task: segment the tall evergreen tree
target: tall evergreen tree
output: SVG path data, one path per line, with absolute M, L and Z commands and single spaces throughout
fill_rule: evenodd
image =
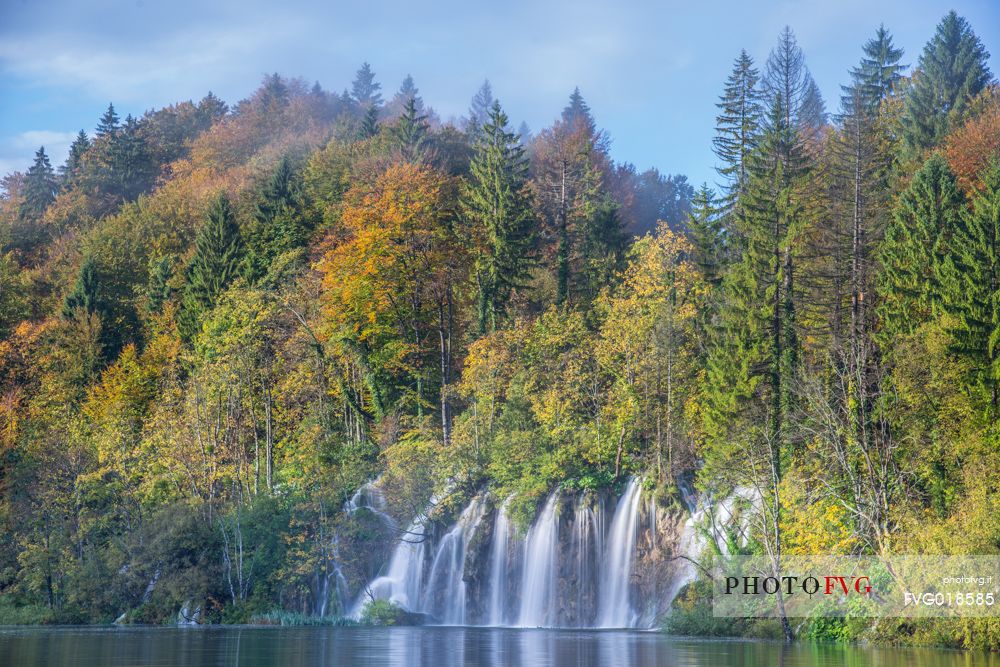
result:
M 87 256 L 81 266 L 72 290 L 63 301 L 62 316 L 67 319 L 71 319 L 77 310 L 82 310 L 90 314 L 100 313 L 100 286 L 95 263 L 91 257 Z
M 152 187 L 154 176 L 154 166 L 145 137 L 143 135 L 140 122 L 129 114 L 120 129 L 111 139 L 108 147 L 111 181 L 109 191 L 122 201 L 132 201 Z
M 581 122 L 588 130 L 592 134 L 596 133 L 596 125 L 589 106 L 585 101 L 578 87 L 575 87 L 567 105 L 563 110 L 561 114 L 561 120 L 568 127 L 573 127 Z
M 380 126 L 378 120 L 379 112 L 378 108 L 373 105 L 367 108 L 363 117 L 359 132 L 359 136 L 361 140 L 373 138 L 378 134 Z
M 370 107 L 381 108 L 383 101 L 381 92 L 381 84 L 375 81 L 375 75 L 369 63 L 365 62 L 357 72 L 354 80 L 352 84 L 351 96 L 354 101 L 362 110 L 366 110 Z
M 525 152 L 516 134 L 508 131 L 508 119 L 498 101 L 494 101 L 485 124 L 481 130 L 470 165 L 468 184 L 463 193 L 462 208 L 477 250 L 475 273 L 478 295 L 477 312 L 480 334 L 496 330 L 499 319 L 504 315 L 511 292 L 525 286 L 531 259 L 531 209 L 525 186 L 528 168 Z
M 892 94 L 902 77 L 902 73 L 907 66 L 899 63 L 903 55 L 903 50 L 894 46 L 891 33 L 881 24 L 874 37 L 866 42 L 863 49 L 865 55 L 859 66 L 852 69 L 852 78 L 856 85 L 862 85 L 862 100 L 874 115 L 882 101 Z
M 941 291 L 935 269 L 950 252 L 951 239 L 959 223 L 964 201 L 953 174 L 942 156 L 936 152 L 925 163 L 899 198 L 893 213 L 893 220 L 887 230 L 879 251 L 880 272 L 878 277 L 879 307 L 881 334 L 887 342 L 897 335 L 911 333 L 930 318 L 940 304 Z
M 239 275 L 244 259 L 244 244 L 228 198 L 222 193 L 213 202 L 209 209 L 206 222 L 197 236 L 195 254 L 188 268 L 179 326 L 183 338 L 189 342 L 197 333 L 203 315 L 215 305 L 219 296 Z
M 482 85 L 473 97 L 469 109 L 469 113 L 466 125 L 466 132 L 473 137 L 478 137 L 482 131 L 485 124 L 489 121 L 494 101 L 491 85 L 488 80 L 484 80 Z
M 173 296 L 173 291 L 170 285 L 170 281 L 173 276 L 173 261 L 169 255 L 150 262 L 149 278 L 146 292 L 148 300 L 147 305 L 148 311 L 153 314 L 159 314 L 162 310 L 164 305 Z
M 934 37 L 929 41 L 920 57 L 912 86 L 907 97 L 902 119 L 904 142 L 913 155 L 936 146 L 950 130 L 962 122 L 970 101 L 988 84 L 992 77 L 987 65 L 988 53 L 965 19 L 952 10 L 940 22 Z
M 109 103 L 108 108 L 102 116 L 96 129 L 96 136 L 99 138 L 105 138 L 110 137 L 117 133 L 119 126 L 119 117 L 114 108 L 113 104 Z
M 694 261 L 701 270 L 707 284 L 716 288 L 720 283 L 726 267 L 726 237 L 722 218 L 719 214 L 718 202 L 714 191 L 704 182 L 692 199 L 692 209 L 687 220 L 688 234 L 695 251 Z
M 66 181 L 70 182 L 74 181 L 80 172 L 84 155 L 90 147 L 91 143 L 85 131 L 81 129 L 77 136 L 71 144 L 66 162 L 60 169 L 61 174 Z
M 982 179 L 983 189 L 975 192 L 971 207 L 961 209 L 961 215 L 947 254 L 940 259 L 936 275 L 940 288 L 943 309 L 954 317 L 955 323 L 951 332 L 955 341 L 953 350 L 972 361 L 976 380 L 974 384 L 984 389 L 992 407 L 994 420 L 1000 392 L 1000 163 L 995 163 Z
M 411 98 L 406 104 L 402 115 L 391 129 L 392 135 L 404 158 L 410 161 L 418 160 L 422 158 L 428 137 L 429 126 L 426 120 L 426 116 L 419 113 L 415 101 Z
M 782 125 L 799 130 L 803 105 L 809 91 L 811 78 L 806 67 L 804 56 L 790 27 L 786 26 L 779 37 L 778 44 L 771 52 L 767 61 L 763 80 L 765 92 L 768 98 L 768 103 L 777 98 L 784 116 Z
M 727 203 L 731 205 L 742 191 L 746 182 L 747 159 L 754 146 L 761 124 L 762 110 L 760 100 L 761 93 L 758 88 L 759 73 L 750 57 L 744 49 L 737 58 L 732 71 L 726 82 L 724 91 L 717 105 L 720 111 L 716 121 L 716 135 L 713 141 L 714 152 L 723 165 L 716 169 L 727 180 L 726 189 Z
M 24 177 L 23 190 L 24 197 L 20 210 L 20 215 L 24 218 L 39 218 L 54 200 L 58 191 L 58 182 L 48 157 L 45 152 L 44 147 L 40 147 L 36 152 L 34 161 Z
M 299 206 L 299 180 L 287 155 L 279 163 L 261 189 L 255 207 L 253 224 L 247 240 L 246 277 L 253 282 L 264 276 L 273 259 L 281 254 L 305 245 L 308 239 L 308 229 Z

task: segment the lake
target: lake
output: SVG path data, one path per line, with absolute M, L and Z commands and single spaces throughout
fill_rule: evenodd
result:
M 881 649 L 805 644 L 788 647 L 773 642 L 710 640 L 670 637 L 655 632 L 548 630 L 442 627 L 409 628 L 267 627 L 216 626 L 191 628 L 0 627 L 0 667 L 67 666 L 91 667 L 186 666 L 210 667 L 279 665 L 286 667 L 325 665 L 340 667 L 367 666 L 445 667 L 571 666 L 712 667 L 779 665 L 786 667 L 917 667 L 1000 666 L 1000 656 L 931 649 Z

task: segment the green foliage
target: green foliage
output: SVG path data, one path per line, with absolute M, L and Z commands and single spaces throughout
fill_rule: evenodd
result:
M 387 600 L 379 599 L 375 599 L 366 603 L 361 614 L 361 623 L 365 625 L 384 626 L 390 626 L 399 625 L 403 623 L 405 612 L 398 604 Z
M 907 147 L 915 156 L 937 145 L 950 130 L 959 126 L 972 100 L 992 79 L 987 65 L 988 53 L 965 19 L 952 10 L 939 23 L 934 37 L 925 47 L 919 61 L 913 84 L 907 96 L 903 120 L 903 137 Z
M 244 246 L 241 234 L 228 198 L 220 194 L 213 202 L 208 212 L 206 221 L 199 232 L 195 245 L 195 254 L 188 267 L 182 305 L 180 325 L 182 336 L 187 340 L 191 340 L 200 326 L 201 319 L 214 305 L 224 289 L 234 281 L 241 271 L 244 255 Z
M 58 190 L 58 181 L 55 176 L 49 159 L 45 152 L 44 147 L 40 147 L 36 153 L 34 161 L 24 178 L 23 193 L 23 201 L 21 205 L 21 216 L 25 218 L 39 218 L 54 200 Z
M 525 287 L 531 259 L 531 225 L 533 220 L 526 189 L 527 161 L 518 137 L 507 129 L 508 120 L 498 101 L 494 102 L 484 123 L 477 133 L 476 151 L 471 161 L 468 184 L 463 193 L 463 212 L 476 247 L 482 249 L 476 258 L 475 277 L 478 294 L 478 321 L 480 334 L 495 330 L 505 311 L 512 292 Z

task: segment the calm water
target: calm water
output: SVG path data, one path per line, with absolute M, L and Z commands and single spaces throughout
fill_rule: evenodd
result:
M 64 666 L 134 667 L 143 666 L 271 666 L 293 667 L 323 665 L 340 667 L 365 666 L 452 667 L 463 665 L 488 667 L 527 666 L 695 666 L 716 667 L 781 665 L 785 667 L 908 667 L 921 666 L 944 667 L 1000 666 L 1000 657 L 938 650 L 870 649 L 831 646 L 799 645 L 788 648 L 776 643 L 679 639 L 648 632 L 486 629 L 472 628 L 302 628 L 221 627 L 199 628 L 0 628 L 0 667 Z

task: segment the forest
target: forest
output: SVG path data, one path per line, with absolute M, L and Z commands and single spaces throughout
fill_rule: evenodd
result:
M 966 20 L 951 11 L 919 54 L 904 54 L 880 26 L 846 66 L 840 100 L 823 100 L 792 30 L 785 27 L 762 63 L 741 50 L 719 90 L 714 150 L 719 182 L 694 186 L 685 177 L 612 160 L 609 137 L 577 88 L 548 128 L 516 127 L 486 81 L 462 118 L 443 122 L 409 77 L 390 95 L 366 62 L 343 93 L 273 73 L 247 98 L 230 105 L 213 94 L 123 119 L 110 104 L 93 132 L 81 130 L 64 165 L 53 166 L 43 147 L 28 170 L 3 176 L 0 205 L 0 623 L 169 623 L 189 600 L 204 600 L 204 622 L 245 623 L 284 614 L 316 616 L 346 506 L 361 484 L 377 478 L 396 517 L 412 517 L 434 498 L 437 512 L 452 513 L 483 489 L 508 500 L 513 521 L 528 525 L 552 489 L 619 489 L 634 475 L 664 504 L 679 504 L 682 488 L 716 499 L 745 486 L 760 489 L 762 520 L 744 549 L 783 554 L 997 554 L 1000 550 L 1000 94 L 985 47 Z M 1000 620 L 848 619 L 796 628 L 798 637 L 1000 649 Z M 666 629 L 687 634 L 767 635 L 774 627 L 712 619 L 703 581 L 678 596 Z

